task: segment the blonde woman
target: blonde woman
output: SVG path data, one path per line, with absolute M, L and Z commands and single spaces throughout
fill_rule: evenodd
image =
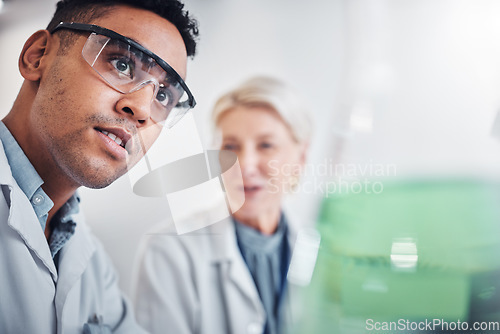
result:
M 258 77 L 249 80 L 221 97 L 214 106 L 212 115 L 221 149 L 233 151 L 237 156 L 241 169 L 244 186 L 235 190 L 244 193 L 245 201 L 242 207 L 230 218 L 190 234 L 179 236 L 170 235 L 157 230 L 146 239 L 140 255 L 134 296 L 138 322 L 152 333 L 200 334 L 243 333 L 275 334 L 283 332 L 286 316 L 286 278 L 295 236 L 288 222 L 292 217 L 288 217 L 282 208 L 283 196 L 297 184 L 300 168 L 304 164 L 311 128 L 309 119 L 295 92 L 278 80 L 265 77 Z

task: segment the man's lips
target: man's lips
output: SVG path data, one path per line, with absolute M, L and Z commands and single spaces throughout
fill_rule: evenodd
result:
M 132 147 L 133 141 L 129 140 L 133 137 L 129 132 L 122 128 L 116 127 L 97 127 L 94 129 L 109 137 L 113 141 L 119 146 L 126 150 L 130 154 L 132 151 Z

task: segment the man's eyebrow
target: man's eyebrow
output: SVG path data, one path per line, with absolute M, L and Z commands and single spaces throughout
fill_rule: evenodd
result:
M 142 46 L 142 44 L 138 41 L 133 38 L 126 36 L 125 37 L 138 44 Z
M 142 47 L 146 48 L 144 47 L 146 46 L 143 46 L 140 42 L 133 38 L 126 35 L 124 35 L 118 32 L 115 32 L 117 34 L 126 39 L 135 43 L 136 43 Z M 114 32 L 115 31 L 111 30 L 112 31 Z M 105 29 L 107 29 L 106 27 Z
M 164 60 L 150 49 L 137 41 L 134 39 L 127 36 L 122 35 L 131 41 L 138 44 L 138 45 L 154 55 L 163 61 L 165 61 Z M 141 50 L 136 47 L 137 46 L 131 45 L 134 49 L 136 49 L 145 56 L 149 58 L 153 59 L 156 64 L 159 65 L 157 61 L 149 55 L 145 53 Z
M 135 43 L 141 47 L 153 53 L 150 49 L 145 46 L 135 39 L 125 35 L 121 35 L 120 33 L 121 36 L 126 38 L 128 40 L 133 42 L 134 43 Z M 135 48 L 136 46 L 134 45 L 130 45 Z

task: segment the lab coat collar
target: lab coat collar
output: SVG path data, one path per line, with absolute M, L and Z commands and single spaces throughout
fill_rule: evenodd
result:
M 265 312 L 251 275 L 239 250 L 237 243 L 234 224 L 231 218 L 228 218 L 210 227 L 211 233 L 222 234 L 222 239 L 218 238 L 212 238 L 214 253 L 212 264 L 219 267 L 221 277 L 227 277 L 228 283 L 221 286 L 225 299 L 226 305 L 238 305 L 243 300 L 247 301 L 249 308 L 253 308 L 260 317 L 260 323 L 265 324 Z M 238 319 L 239 315 L 235 314 L 227 318 L 229 319 Z M 239 312 L 239 310 L 229 308 L 228 312 Z M 234 331 L 235 327 L 228 324 Z M 235 287 L 239 294 L 235 294 Z
M 246 287 L 254 285 L 253 280 L 240 251 L 237 242 L 234 223 L 230 216 L 222 221 L 209 227 L 209 233 L 216 235 L 222 235 L 222 239 L 218 238 L 213 238 L 213 249 L 215 249 L 212 260 L 215 264 L 227 262 L 231 264 L 230 272 L 230 276 L 235 283 L 242 282 L 241 285 Z M 296 225 L 290 223 L 290 218 L 285 212 L 285 216 L 287 221 L 287 239 L 290 250 L 290 257 L 293 252 L 297 234 Z M 251 297 L 255 297 L 255 289 L 248 289 L 248 291 L 244 291 Z
M 238 246 L 235 231 L 234 222 L 230 216 L 222 221 L 208 227 L 208 233 L 215 235 L 222 235 L 223 242 L 220 242 L 221 239 L 215 239 L 213 247 L 215 250 L 213 257 L 213 262 L 233 261 L 241 259 L 244 261 Z M 287 240 L 291 250 L 293 253 L 293 248 L 297 234 L 296 225 L 289 222 L 292 221 L 285 211 L 284 213 L 287 223 Z
M 243 299 L 248 303 L 248 308 L 254 309 L 260 319 L 252 319 L 257 324 L 261 324 L 263 332 L 266 316 L 266 314 L 256 288 L 254 281 L 238 247 L 234 224 L 233 220 L 230 217 L 209 227 L 209 233 L 215 235 L 220 235 L 222 238 L 211 238 L 213 243 L 212 247 L 215 251 L 212 258 L 213 265 L 219 268 L 221 277 L 227 277 L 227 282 L 221 286 L 225 299 L 226 305 L 239 305 Z M 297 223 L 285 212 L 287 223 L 287 237 L 291 255 L 293 252 L 297 234 Z M 287 306 L 282 307 L 281 321 L 285 324 L 288 320 L 292 324 L 296 314 L 290 309 L 290 305 L 291 290 L 287 289 L 282 303 L 287 304 Z M 239 319 L 240 315 L 236 314 L 240 310 L 228 307 L 228 313 L 236 312 L 233 314 L 229 314 L 228 319 Z M 228 324 L 231 333 L 237 332 L 237 324 Z M 235 289 L 239 292 L 235 294 Z
M 10 207 L 10 211 L 7 224 L 18 233 L 25 243 L 27 247 L 31 249 L 34 255 L 38 257 L 50 272 L 54 281 L 57 282 L 58 276 L 56 268 L 50 252 L 48 244 L 37 217 L 28 199 L 17 184 L 12 175 L 11 169 L 4 151 L 3 146 L 0 140 L 0 186 L 9 188 L 5 192 L 6 197 L 10 195 L 10 198 L 6 199 Z
M 24 241 L 28 248 L 38 257 L 51 273 L 53 281 L 57 282 L 58 298 L 64 302 L 68 291 L 75 282 L 79 279 L 86 268 L 91 257 L 95 251 L 95 247 L 81 213 L 75 215 L 75 219 L 77 223 L 75 233 L 67 243 L 60 251 L 59 276 L 55 265 L 47 241 L 36 216 L 29 201 L 17 184 L 12 175 L 1 141 L 0 142 L 0 185 L 3 187 L 9 187 L 7 193 L 10 194 L 10 214 L 8 220 L 8 225 L 16 231 Z M 59 277 L 64 277 L 64 280 L 57 281 Z
M 212 231 L 216 231 L 213 233 L 222 233 L 222 240 L 219 242 L 214 238 L 214 249 L 216 250 L 214 254 L 214 263 L 222 264 L 227 263 L 229 278 L 241 289 L 244 294 L 252 299 L 260 299 L 254 286 L 254 282 L 242 256 L 238 246 L 236 236 L 234 224 L 231 218 L 227 218 L 222 222 L 217 224 L 217 226 L 213 226 Z

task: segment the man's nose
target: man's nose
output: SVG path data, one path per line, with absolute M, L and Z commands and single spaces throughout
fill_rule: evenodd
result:
M 146 122 L 151 116 L 152 108 L 152 102 L 157 90 L 155 83 L 149 83 L 132 92 L 123 94 L 117 104 L 116 107 L 117 112 L 124 113 L 129 117 L 133 118 L 135 122 L 142 124 Z

